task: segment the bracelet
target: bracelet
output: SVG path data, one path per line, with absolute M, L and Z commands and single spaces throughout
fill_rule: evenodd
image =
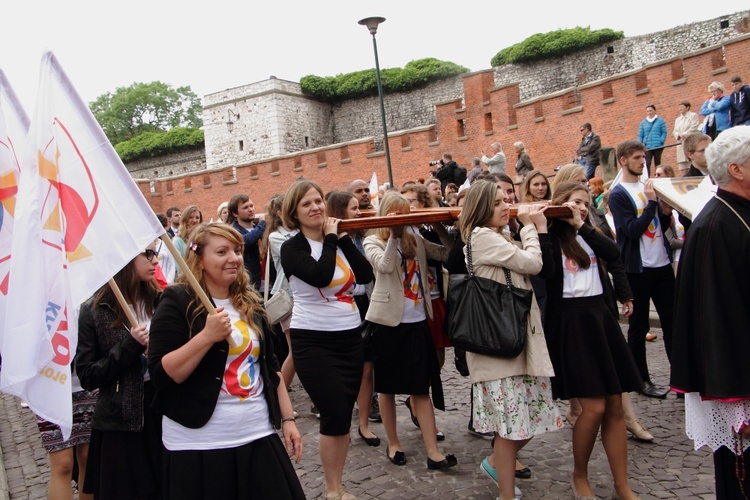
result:
M 283 418 L 281 421 L 282 424 L 289 421 L 294 422 L 296 421 L 296 418 L 294 417 L 290 417 L 288 418 Z

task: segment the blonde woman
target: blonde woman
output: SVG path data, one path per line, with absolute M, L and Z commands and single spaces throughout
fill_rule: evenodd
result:
M 305 496 L 289 457 L 299 461 L 302 453 L 301 437 L 295 422 L 292 405 L 284 384 L 280 382 L 280 367 L 273 350 L 272 331 L 267 321 L 260 296 L 249 283 L 249 278 L 243 267 L 243 237 L 235 230 L 222 222 L 199 226 L 191 235 L 186 263 L 216 308 L 215 314 L 209 314 L 183 275 L 177 285 L 167 287 L 151 322 L 148 369 L 156 389 L 155 407 L 163 416 L 162 439 L 165 449 L 163 499 L 221 498 L 226 499 L 268 498 L 297 500 Z M 283 430 L 283 444 L 276 430 Z M 234 348 L 226 341 L 230 336 L 234 342 Z
M 427 467 L 436 471 L 457 466 L 457 459 L 452 455 L 444 455 L 438 450 L 434 408 L 444 409 L 443 391 L 439 376 L 438 360 L 427 322 L 433 315 L 432 302 L 429 298 L 428 259 L 443 261 L 447 259 L 453 243 L 444 228 L 437 230 L 444 247 L 424 240 L 414 228 L 400 226 L 388 228 L 379 228 L 364 241 L 365 253 L 375 272 L 375 284 L 366 318 L 376 326 L 373 335 L 373 356 L 375 379 L 375 390 L 379 395 L 381 415 L 388 440 L 387 457 L 394 465 L 406 465 L 406 458 L 397 432 L 395 394 L 406 394 L 410 396 L 410 409 L 418 420 L 427 454 Z M 398 192 L 387 192 L 380 204 L 377 215 L 384 216 L 410 213 L 410 201 Z
M 203 222 L 203 218 L 202 213 L 196 205 L 190 205 L 181 212 L 179 231 L 172 240 L 175 246 L 182 256 L 184 257 L 187 249 L 187 241 L 191 231 L 197 226 Z

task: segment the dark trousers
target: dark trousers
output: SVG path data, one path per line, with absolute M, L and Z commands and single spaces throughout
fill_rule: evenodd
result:
M 746 497 L 742 494 L 736 468 L 738 457 L 730 450 L 724 446 L 714 452 L 715 479 L 716 495 L 717 500 L 740 500 Z M 742 484 L 746 495 L 750 495 L 750 474 L 747 474 Z M 745 451 L 743 455 L 743 460 L 745 467 L 750 466 L 750 451 Z
M 650 169 L 652 162 L 652 157 L 654 161 L 654 166 L 657 167 L 661 164 L 661 159 L 663 148 L 657 148 L 659 149 L 647 150 L 645 151 L 645 155 L 646 169 L 650 176 Z
M 650 329 L 649 318 L 650 301 L 653 301 L 658 314 L 663 332 L 663 339 L 668 359 L 671 355 L 671 344 L 673 328 L 673 317 L 675 286 L 675 278 L 671 264 L 660 268 L 644 268 L 642 273 L 628 273 L 627 277 L 634 297 L 634 310 L 629 319 L 628 342 L 631 352 L 644 382 L 650 382 L 646 356 L 645 338 Z

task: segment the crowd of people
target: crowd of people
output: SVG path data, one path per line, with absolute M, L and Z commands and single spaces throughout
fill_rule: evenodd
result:
M 653 163 L 653 177 L 675 177 L 675 169 L 660 162 L 667 127 L 650 104 L 636 140 L 620 142 L 614 153 L 621 176 L 614 186 L 595 176 L 601 142 L 588 122 L 581 126 L 582 141 L 573 162 L 549 175 L 535 169 L 523 143 L 517 141 L 514 177 L 506 172 L 507 159 L 501 144 L 494 141 L 466 175 L 447 152 L 433 176 L 371 194 L 367 183 L 356 178 L 344 189 L 325 192 L 315 182 L 302 178 L 269 200 L 261 216 L 248 194 L 240 193 L 219 204 L 209 223 L 198 206 L 172 207 L 158 217 L 187 266 L 181 270 L 161 239 L 151 243 L 113 278 L 123 298 L 107 283 L 81 308 L 74 371 L 74 430 L 70 440 L 63 443 L 59 429 L 40 418 L 39 427 L 51 464 L 50 498 L 67 498 L 73 461 L 77 461 L 79 498 L 306 498 L 292 463 L 302 457 L 303 443 L 289 391 L 296 377 L 309 396 L 319 423 L 319 449 L 326 499 L 356 499 L 344 483 L 354 406 L 359 408 L 358 436 L 371 448 L 382 445 L 370 424 L 383 421 L 386 459 L 398 467 L 409 465 L 397 427 L 397 395 L 402 395 L 412 421 L 420 429 L 430 471 L 456 468 L 461 458 L 441 450 L 444 436 L 434 409 L 445 410 L 441 373 L 449 343 L 447 276 L 467 273 L 533 291 L 524 349 L 516 358 L 502 358 L 455 349 L 457 369 L 470 379 L 471 405 L 466 414 L 470 433 L 493 438 L 492 453 L 481 460 L 480 470 L 496 483 L 501 500 L 521 497 L 516 481 L 533 473 L 518 461 L 518 453 L 532 438 L 561 429 L 566 419 L 573 428 L 571 494 L 578 499 L 594 498 L 587 465 L 599 434 L 612 472 L 612 498 L 637 499 L 628 482 L 627 431 L 642 442 L 655 440 L 636 415 L 630 392 L 663 399 L 669 391 L 652 383 L 646 358 L 651 301 L 660 317 L 664 346 L 672 367 L 672 389 L 685 399 L 689 437 L 714 444 L 718 498 L 742 498 L 750 484 L 735 466 L 748 456 L 750 384 L 741 360 L 750 321 L 740 301 L 748 297 L 747 257 L 750 253 L 750 126 L 750 119 L 715 81 L 708 87 L 712 97 L 701 107 L 704 131 L 698 131 L 689 102 L 683 100 L 675 126 L 679 166 L 689 176 L 711 176 L 719 191 L 696 222 L 687 219 L 657 197 L 651 181 L 640 181 Z M 371 230 L 339 230 L 341 220 L 359 218 L 364 210 L 385 218 L 439 205 L 463 208 L 456 224 L 388 225 Z M 290 313 L 273 323 L 265 312 L 263 295 L 272 297 L 282 291 L 292 296 Z M 570 217 L 547 218 L 548 206 L 568 206 Z M 727 323 L 726 304 L 736 303 L 740 323 Z M 556 400 L 569 400 L 568 415 L 561 415 Z M 735 95 L 750 90 L 735 76 Z M 625 337 L 619 324 L 620 315 L 629 321 Z M 704 315 L 697 310 L 707 302 L 715 306 Z M 519 202 L 516 216 L 510 217 L 510 206 Z M 709 357 L 698 354 L 711 343 Z

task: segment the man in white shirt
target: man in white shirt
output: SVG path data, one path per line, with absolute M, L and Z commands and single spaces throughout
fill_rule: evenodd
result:
M 636 141 L 626 141 L 617 146 L 617 159 L 622 171 L 622 180 L 610 193 L 609 208 L 614 218 L 616 229 L 616 237 L 627 276 L 634 298 L 634 313 L 629 317 L 628 343 L 644 383 L 641 394 L 651 397 L 665 398 L 668 391 L 658 388 L 651 382 L 646 359 L 645 338 L 650 329 L 649 320 L 650 301 L 654 302 L 661 324 L 666 353 L 670 357 L 673 325 L 675 278 L 671 264 L 672 254 L 671 248 L 663 233 L 663 228 L 669 227 L 671 219 L 671 207 L 660 205 L 650 180 L 643 184 L 639 180 L 645 166 L 645 145 Z

